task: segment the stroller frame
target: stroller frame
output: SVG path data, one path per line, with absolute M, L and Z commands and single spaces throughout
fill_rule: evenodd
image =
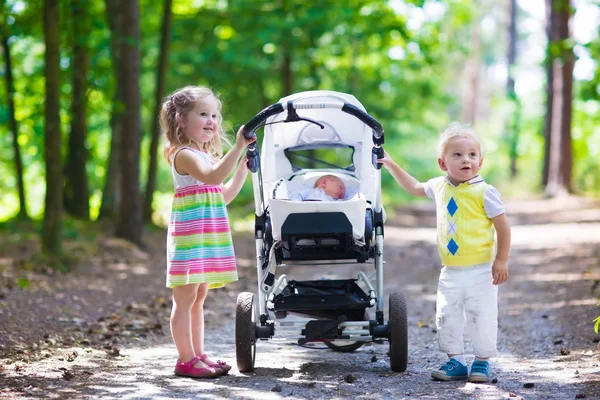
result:
M 383 158 L 384 131 L 381 124 L 363 110 L 361 105 L 345 101 L 341 94 L 328 91 L 314 91 L 297 94 L 307 96 L 294 99 L 285 98 L 261 111 L 245 125 L 244 134 L 249 139 L 262 124 L 305 121 L 324 127 L 320 122 L 299 115 L 297 110 L 334 109 L 353 116 L 372 129 L 371 163 L 375 171 L 376 197 L 365 215 L 365 231 L 360 245 L 354 242 L 351 224 L 343 212 L 321 212 L 317 214 L 290 214 L 282 226 L 280 241 L 274 241 L 269 210 L 266 206 L 260 156 L 256 142 L 248 146 L 247 155 L 252 177 L 255 208 L 255 237 L 258 286 L 257 302 L 253 293 L 245 292 L 238 295 L 236 307 L 236 354 L 238 369 L 242 372 L 253 371 L 255 362 L 256 344 L 257 340 L 296 340 L 299 345 L 315 342 L 323 342 L 333 350 L 344 352 L 354 351 L 367 342 L 387 340 L 390 347 L 390 366 L 393 371 L 404 372 L 407 366 L 407 324 L 406 301 L 403 293 L 396 291 L 389 295 L 389 320 L 384 319 L 383 264 L 384 217 L 380 192 L 381 164 L 376 160 Z M 289 280 L 284 273 L 276 279 L 276 268 L 290 261 L 295 265 L 325 265 L 343 263 L 353 259 L 362 264 L 373 258 L 375 270 L 368 275 L 361 271 L 355 279 L 301 281 Z M 289 314 L 310 318 L 308 320 L 282 321 Z M 302 101 L 311 97 L 332 99 L 315 103 Z M 366 309 L 375 307 L 375 319 L 369 319 Z M 285 111 L 287 115 L 284 120 L 273 120 Z M 314 243 L 305 246 L 302 240 Z M 360 287 L 359 283 L 363 285 L 367 292 Z M 375 287 L 370 283 L 375 279 Z

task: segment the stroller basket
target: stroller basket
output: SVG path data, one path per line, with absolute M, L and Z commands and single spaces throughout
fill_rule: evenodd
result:
M 275 311 L 282 312 L 294 312 L 324 318 L 337 319 L 341 316 L 345 316 L 347 320 L 363 320 L 365 309 L 370 306 L 369 296 L 356 284 L 356 279 L 339 280 L 289 281 L 282 292 L 275 296 L 273 302 Z

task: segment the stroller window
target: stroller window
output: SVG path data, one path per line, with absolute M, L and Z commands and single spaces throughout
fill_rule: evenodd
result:
M 320 146 L 318 147 L 305 145 L 289 148 L 284 151 L 286 158 L 291 162 L 293 172 L 305 169 L 341 169 L 349 171 L 355 171 L 355 167 L 353 163 L 354 147 L 345 145 L 338 145 Z

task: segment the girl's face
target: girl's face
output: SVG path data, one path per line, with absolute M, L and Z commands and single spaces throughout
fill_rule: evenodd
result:
M 438 163 L 441 169 L 446 172 L 450 181 L 456 186 L 471 179 L 477 175 L 482 165 L 483 159 L 481 153 L 480 144 L 474 139 L 470 137 L 457 137 L 450 140 L 442 157 L 438 159 Z
M 211 97 L 207 97 L 197 101 L 193 109 L 185 116 L 184 130 L 187 136 L 196 143 L 203 149 L 203 145 L 211 140 L 218 133 L 219 127 L 218 117 L 219 113 L 218 105 L 215 99 Z

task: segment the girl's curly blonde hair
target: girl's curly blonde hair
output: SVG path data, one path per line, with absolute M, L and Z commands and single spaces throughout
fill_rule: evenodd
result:
M 217 159 L 223 156 L 223 145 L 230 145 L 223 127 L 223 120 L 221 112 L 222 108 L 222 103 L 218 95 L 210 89 L 206 87 L 194 86 L 187 86 L 176 91 L 164 100 L 160 114 L 160 124 L 165 136 L 166 142 L 163 153 L 170 165 L 172 165 L 174 156 L 178 148 L 183 147 L 192 147 L 209 153 L 213 159 Z M 197 143 L 190 139 L 185 132 L 183 123 L 188 114 L 195 106 L 198 101 L 209 97 L 213 98 L 217 105 L 218 111 L 217 115 L 218 125 L 218 130 L 210 141 L 202 144 Z
M 471 126 L 470 124 L 462 124 L 457 122 L 453 122 L 441 133 L 438 142 L 437 147 L 437 151 L 438 157 L 443 157 L 449 142 L 451 140 L 458 137 L 464 137 L 471 138 L 476 141 L 479 145 L 481 154 L 483 157 L 484 151 L 482 143 L 476 132 Z

